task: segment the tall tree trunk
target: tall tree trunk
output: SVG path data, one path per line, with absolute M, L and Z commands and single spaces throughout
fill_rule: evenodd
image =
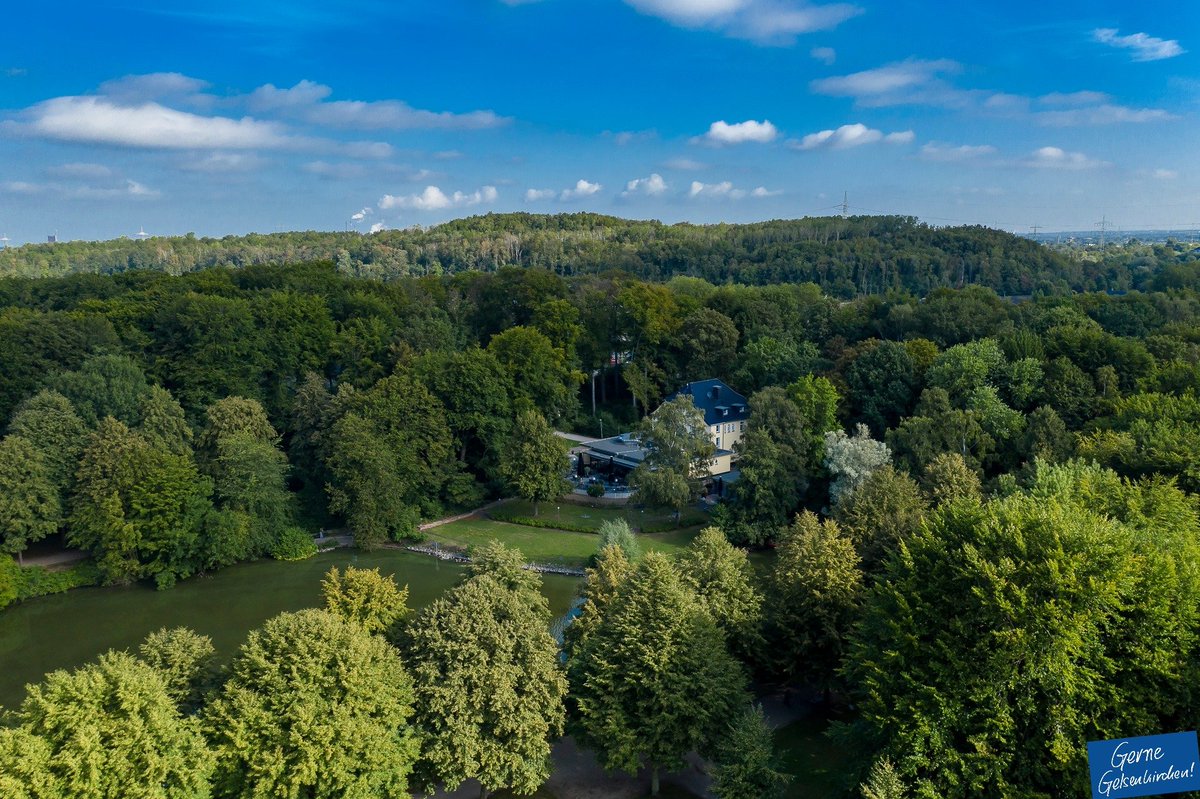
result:
M 652 766 L 651 775 L 651 796 L 659 796 L 659 768 L 656 764 Z
M 19 566 L 23 567 L 23 551 L 18 551 L 17 556 L 18 554 L 18 560 Z
M 535 500 L 533 504 L 534 512 L 535 517 L 539 516 L 539 512 L 540 508 L 539 507 L 540 503 Z
M 596 370 L 591 370 L 591 394 L 592 414 L 594 418 L 597 412 L 596 399 Z

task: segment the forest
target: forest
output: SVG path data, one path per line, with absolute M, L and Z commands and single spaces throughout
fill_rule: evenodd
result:
M 716 284 L 816 283 L 827 294 L 841 299 L 898 289 L 922 296 L 939 287 L 985 286 L 1004 296 L 1171 287 L 1180 275 L 1166 275 L 1164 285 L 1153 284 L 1160 269 L 1197 260 L 1192 248 L 1166 245 L 1104 248 L 1101 256 L 1066 245 L 1060 248 L 1044 247 L 1024 238 L 980 226 L 934 227 L 903 216 L 820 217 L 744 224 L 694 225 L 629 220 L 589 213 L 538 215 L 516 213 L 471 217 L 424 229 L 387 230 L 365 235 L 357 232 L 295 232 L 211 238 L 175 237 L 30 245 L 0 251 L 0 275 L 46 277 L 77 273 L 113 274 L 133 270 L 154 270 L 176 275 L 215 266 L 233 267 L 329 260 L 345 275 L 382 280 L 475 271 L 493 272 L 505 266 L 538 267 L 565 276 L 592 275 L 616 268 L 644 280 L 663 281 L 677 275 L 698 277 Z
M 583 589 L 584 605 L 560 644 L 548 635 L 548 613 L 519 552 L 484 546 L 462 584 L 420 613 L 406 611 L 403 589 L 375 572 L 330 573 L 322 609 L 282 615 L 251 634 L 228 667 L 214 667 L 210 644 L 186 630 L 162 630 L 134 653 L 115 652 L 78 671 L 52 673 L 0 727 L 0 794 L 19 797 L 392 796 L 477 778 L 486 791 L 532 794 L 547 776 L 549 744 L 566 730 L 611 770 L 671 772 L 694 750 L 711 762 L 719 799 L 777 797 L 787 784 L 754 694 L 801 691 L 845 712 L 829 733 L 849 757 L 846 797 L 1087 797 L 1085 741 L 1197 728 L 1200 619 L 1200 266 L 1189 251 L 1077 261 L 994 231 L 939 231 L 896 219 L 854 219 L 822 240 L 810 220 L 706 230 L 573 217 L 482 217 L 394 238 L 437 250 L 439 268 L 363 273 L 340 259 L 275 264 L 37 267 L 65 275 L 0 279 L 0 606 L 55 589 L 18 564 L 30 545 L 58 537 L 92 556 L 67 582 L 171 584 L 248 559 L 304 557 L 317 527 L 348 527 L 363 548 L 420 537 L 419 521 L 513 493 L 536 503 L 561 493 L 566 451 L 550 431 L 636 430 L 658 446 L 634 496 L 665 506 L 695 500 L 694 463 L 705 458 L 690 403 L 663 402 L 686 381 L 718 377 L 750 398 L 751 417 L 738 453 L 741 478 L 687 550 L 675 557 L 640 551 L 636 532 L 605 529 Z M 521 240 L 503 263 L 473 264 L 448 257 L 511 234 Z M 101 753 L 93 740 L 134 721 L 140 735 Z M 855 248 L 876 253 L 879 284 L 862 282 Z M 153 241 L 79 248 L 95 260 Z M 986 260 L 964 260 L 960 247 L 994 241 Z M 670 260 L 688 240 L 708 255 Z M 937 251 L 905 263 L 901 249 Z

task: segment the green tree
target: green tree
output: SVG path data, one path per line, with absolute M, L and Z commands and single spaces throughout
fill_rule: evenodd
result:
M 584 375 L 569 364 L 563 352 L 555 347 L 549 339 L 535 328 L 516 326 L 494 335 L 486 348 L 507 372 L 514 388 L 516 396 L 528 400 L 552 422 L 571 419 L 578 407 L 577 388 L 584 380 Z
M 733 547 L 719 528 L 707 527 L 695 538 L 679 559 L 680 578 L 695 594 L 725 635 L 731 651 L 746 659 L 758 644 L 759 629 L 762 621 L 763 597 L 755 586 L 754 572 L 745 551 Z
M 417 711 L 414 721 L 422 733 L 423 746 L 419 770 L 428 789 L 440 782 L 450 791 L 469 778 L 479 780 L 482 798 L 503 787 L 519 795 L 532 794 L 550 775 L 550 741 L 562 733 L 565 714 L 563 702 L 567 686 L 558 657 L 558 645 L 549 632 L 550 613 L 542 595 L 503 583 L 490 573 L 475 575 L 426 608 L 409 626 L 405 647 L 416 685 Z
M 507 436 L 511 425 L 513 385 L 509 374 L 490 351 L 473 347 L 462 352 L 432 352 L 422 355 L 413 365 L 414 373 L 445 406 L 447 423 L 456 440 L 459 460 L 476 466 L 485 461 L 491 464 Z
M 687 381 L 727 376 L 735 361 L 737 354 L 738 331 L 731 319 L 717 311 L 703 307 L 694 311 L 684 319 L 679 331 L 679 348 L 684 356 L 683 378 Z
M 508 442 L 500 458 L 500 471 L 509 487 L 521 497 L 533 503 L 535 517 L 538 513 L 540 502 L 554 499 L 571 489 L 566 480 L 568 443 L 557 436 L 541 414 L 533 409 L 518 414 Z
M 141 660 L 156 670 L 162 679 L 170 697 L 185 713 L 199 708 L 204 693 L 215 684 L 218 670 L 215 649 L 210 638 L 196 633 L 185 627 L 162 628 L 148 635 L 139 647 L 138 652 Z
M 0 794 L 9 799 L 66 799 L 50 765 L 52 754 L 50 746 L 41 738 L 32 734 L 21 728 L 0 728 Z
M 219 455 L 219 445 L 222 440 L 235 435 L 242 435 L 273 446 L 278 445 L 279 437 L 261 404 L 256 400 L 238 396 L 229 396 L 215 402 L 206 409 L 204 423 L 196 440 L 197 456 L 210 470 Z
M 957 453 L 943 453 L 932 460 L 926 467 L 921 479 L 921 487 L 930 503 L 936 507 L 948 502 L 960 500 L 975 502 L 981 501 L 981 485 L 978 475 L 968 467 L 962 456 Z
M 586 570 L 586 578 L 581 592 L 582 604 L 579 613 L 564 630 L 564 650 L 568 656 L 567 661 L 569 681 L 570 685 L 578 685 L 583 676 L 578 671 L 581 661 L 575 655 L 580 651 L 595 630 L 601 625 L 617 595 L 621 585 L 632 572 L 634 565 L 620 546 L 611 545 L 604 548 L 597 554 L 595 566 Z
M 163 587 L 194 572 L 202 564 L 202 531 L 210 509 L 211 480 L 200 475 L 190 458 L 152 449 L 145 439 L 111 416 L 100 423 L 81 455 L 67 540 L 93 553 L 107 583 L 124 583 L 144 577 L 155 577 Z
M 760 705 L 755 705 L 740 714 L 730 725 L 725 738 L 718 748 L 718 755 L 713 772 L 713 792 L 717 799 L 779 799 L 792 777 L 782 771 L 782 763 L 775 749 L 773 732 L 766 720 Z
M 651 793 L 658 795 L 660 768 L 678 769 L 689 750 L 710 748 L 720 737 L 723 726 L 745 699 L 744 678 L 740 665 L 726 652 L 723 636 L 693 593 L 683 584 L 669 559 L 658 553 L 649 553 L 620 585 L 596 627 L 577 646 L 568 667 L 572 676 L 579 675 L 572 682 L 580 742 L 596 751 L 603 766 L 635 773 L 644 765 L 651 769 Z
M 69 399 L 82 420 L 90 427 L 94 427 L 107 416 L 111 416 L 131 426 L 136 426 L 141 421 L 141 409 L 152 390 L 141 368 L 126 355 L 94 355 L 85 361 L 78 370 L 54 375 L 47 382 L 47 386 Z
M 860 786 L 863 799 L 906 799 L 907 792 L 902 781 L 890 759 L 885 757 L 876 761 L 873 765 L 867 781 Z
M 0 440 L 0 551 L 20 557 L 29 545 L 58 531 L 62 518 L 59 492 L 52 480 L 51 470 L 38 448 L 19 435 L 9 435 Z
M 190 799 L 207 795 L 207 780 L 213 766 L 213 757 L 193 720 L 182 718 L 159 672 L 123 652 L 108 652 L 96 662 L 73 672 L 56 671 L 47 675 L 44 683 L 29 686 L 27 697 L 16 714 L 19 731 L 42 743 L 27 742 L 38 760 L 25 764 L 38 769 L 38 782 L 52 783 L 62 796 L 74 799 L 111 799 L 116 796 L 137 799 Z
M 850 538 L 831 520 L 821 521 L 813 514 L 806 512 L 798 515 L 781 540 L 776 561 L 767 577 L 764 591 L 769 600 L 765 606 L 764 645 L 762 650 L 766 664 L 772 672 L 786 679 L 802 678 L 827 690 L 838 685 L 837 670 L 841 664 L 850 630 L 857 617 L 863 586 L 860 559 Z
M 408 799 L 408 777 L 418 754 L 418 741 L 411 727 L 413 684 L 398 654 L 385 640 L 327 611 L 309 610 L 279 615 L 251 634 L 230 667 L 230 678 L 203 712 L 203 724 L 218 759 L 212 785 L 216 797 L 271 796 L 302 796 L 314 799 Z
M 193 434 L 182 407 L 168 391 L 158 386 L 152 386 L 142 401 L 139 414 L 140 420 L 137 430 L 153 447 L 178 455 L 191 455 Z
M 1039 473 L 1031 494 L 1018 494 L 982 505 L 955 502 L 942 507 L 887 565 L 886 571 L 870 590 L 846 666 L 868 742 L 888 756 L 915 794 L 965 797 L 994 792 L 1009 795 L 1087 795 L 1076 777 L 1087 765 L 1079 742 L 1161 730 L 1188 700 L 1180 692 L 1179 675 L 1190 669 L 1196 638 L 1197 557 L 1196 518 L 1179 491 L 1167 486 L 1133 486 L 1098 468 L 1070 465 Z M 1149 619 L 1172 619 L 1165 628 Z
M 599 541 L 597 552 L 601 552 L 611 546 L 617 546 L 629 561 L 636 561 L 642 556 L 641 547 L 634 532 L 627 521 L 622 518 L 604 520 L 597 530 Z
M 24 582 L 21 568 L 17 561 L 7 555 L 0 554 L 0 609 L 6 607 L 17 599 Z
M 333 566 L 322 580 L 322 590 L 327 610 L 347 620 L 363 626 L 368 632 L 386 634 L 393 631 L 409 612 L 407 605 L 408 588 L 398 588 L 393 575 L 382 576 L 378 569 L 359 569 L 348 565 L 343 573 Z
M 328 488 L 333 512 L 343 514 L 361 546 L 372 547 L 390 538 L 394 540 L 415 535 L 418 520 L 422 514 L 434 515 L 440 510 L 443 491 L 458 468 L 453 455 L 453 441 L 441 403 L 419 382 L 404 373 L 382 379 L 368 391 L 348 394 L 342 403 L 346 411 L 331 429 L 327 464 L 332 480 Z
M 74 474 L 87 434 L 86 428 L 70 401 L 60 393 L 46 389 L 29 398 L 18 407 L 9 423 L 8 434 L 20 436 L 30 442 L 40 453 L 49 470 L 50 478 L 59 491 L 61 504 L 65 506 L 74 482 Z
M 292 500 L 286 486 L 288 467 L 286 456 L 273 444 L 246 433 L 234 433 L 220 437 L 216 446 L 216 455 L 209 468 L 214 480 L 214 499 L 218 508 L 243 515 L 246 519 L 247 535 L 241 546 L 213 558 L 216 563 L 225 564 L 252 557 L 258 557 L 268 552 L 282 529 L 288 525 L 292 516 Z
M 788 395 L 800 412 L 806 432 L 807 451 L 809 462 L 815 464 L 821 462 L 824 455 L 823 446 L 825 433 L 839 430 L 838 413 L 840 399 L 836 388 L 828 378 L 804 375 L 786 387 Z
M 736 501 L 734 511 L 740 523 L 738 528 L 750 531 L 752 538 L 744 543 L 759 545 L 772 538 L 778 528 L 784 525 L 801 502 L 806 491 L 811 435 L 799 410 L 781 387 L 770 387 L 750 397 L 751 416 L 744 436 L 738 445 L 741 456 L 739 463 L 741 477 L 734 486 Z
M 834 509 L 834 515 L 855 544 L 866 571 L 873 572 L 889 554 L 918 530 L 928 509 L 927 503 L 916 482 L 905 473 L 896 470 L 889 464 L 875 470 L 850 492 L 841 495 Z
M 654 413 L 643 420 L 638 436 L 647 453 L 642 463 L 635 468 L 629 479 L 637 501 L 674 508 L 678 525 L 683 507 L 698 496 L 702 478 L 708 474 L 710 463 L 716 449 L 708 430 L 702 412 L 696 407 L 690 394 L 684 394 L 660 406 Z

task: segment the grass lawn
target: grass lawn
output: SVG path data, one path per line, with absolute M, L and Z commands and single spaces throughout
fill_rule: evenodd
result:
M 560 520 L 567 523 L 596 529 L 606 520 L 624 518 L 635 530 L 647 525 L 674 525 L 674 511 L 668 508 L 651 508 L 639 509 L 632 505 L 591 507 L 573 502 L 541 502 L 538 518 L 548 520 Z M 533 504 L 522 500 L 512 500 L 498 507 L 495 511 L 517 516 L 534 517 Z M 682 510 L 680 527 L 703 526 L 711 522 L 708 514 L 693 507 Z
M 468 519 L 430 529 L 426 533 L 428 540 L 460 548 L 466 548 L 492 540 L 499 540 L 509 546 L 519 549 L 529 561 L 578 568 L 586 566 L 587 560 L 597 551 L 598 537 L 592 534 L 529 527 L 486 519 Z M 698 532 L 696 526 L 665 533 L 638 535 L 643 551 L 677 552 L 687 545 Z
M 776 747 L 782 756 L 785 771 L 794 776 L 785 793 L 787 797 L 797 799 L 843 799 L 851 795 L 843 777 L 851 763 L 849 753 L 824 735 L 831 721 L 840 717 L 829 715 L 820 708 L 814 708 L 812 713 L 777 730 L 775 734 Z

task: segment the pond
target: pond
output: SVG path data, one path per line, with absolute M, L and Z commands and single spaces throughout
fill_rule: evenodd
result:
M 350 550 L 339 550 L 294 563 L 267 560 L 233 566 L 211 575 L 193 578 L 162 592 L 146 586 L 77 589 L 60 595 L 35 599 L 0 612 L 0 705 L 12 709 L 25 697 L 25 684 L 40 681 L 47 671 L 81 666 L 109 649 L 134 649 L 148 633 L 163 627 L 185 626 L 210 637 L 223 660 L 232 657 L 248 632 L 276 614 L 321 605 L 320 581 L 330 567 L 379 568 L 383 574 L 394 574 L 398 584 L 409 586 L 409 606 L 421 609 L 463 578 L 465 567 L 409 552 L 388 550 L 367 553 Z M 578 578 L 544 574 L 543 590 L 557 619 L 567 614 L 580 586 Z

